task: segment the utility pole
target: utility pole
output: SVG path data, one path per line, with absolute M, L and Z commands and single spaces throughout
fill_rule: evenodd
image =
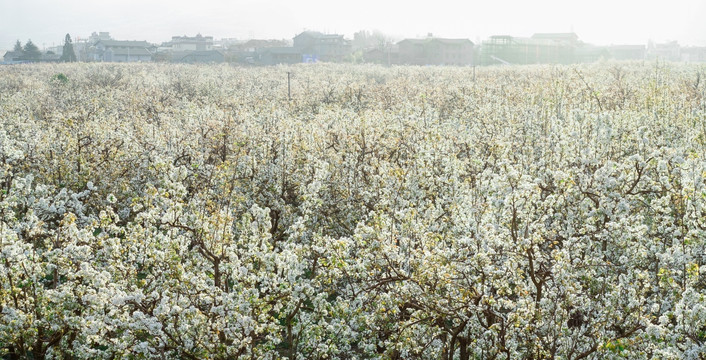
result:
M 287 72 L 288 90 L 288 100 L 291 101 L 291 72 L 289 71 Z
M 391 65 L 391 46 L 389 43 L 387 46 L 387 62 L 388 67 L 392 66 Z

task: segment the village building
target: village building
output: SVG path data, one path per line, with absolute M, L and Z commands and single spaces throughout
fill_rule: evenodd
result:
M 172 62 L 193 64 L 200 63 L 204 64 L 207 63 L 221 63 L 225 62 L 225 56 L 223 52 L 218 50 L 204 50 L 200 51 L 191 51 L 173 52 L 171 58 Z
M 108 40 L 100 40 L 92 46 L 91 61 L 118 62 L 148 62 L 152 61 L 156 48 L 145 41 L 130 41 Z
M 352 47 L 350 41 L 344 39 L 343 35 L 331 34 L 324 34 L 320 32 L 312 31 L 305 31 L 295 36 L 293 40 L 293 46 L 298 52 L 302 54 L 302 62 L 315 62 L 319 61 L 330 62 L 342 62 L 348 60 L 352 52 Z
M 706 47 L 696 47 L 689 46 L 685 47 L 681 47 L 680 52 L 681 60 L 685 62 L 706 62 Z
M 672 42 L 658 43 L 652 43 L 648 44 L 647 53 L 648 60 L 649 59 L 665 61 L 680 61 L 681 57 L 680 50 L 681 50 L 680 46 L 677 41 L 670 41 Z
M 214 41 L 213 36 L 202 36 L 201 34 L 197 34 L 197 35 L 193 37 L 185 36 L 173 36 L 170 42 L 162 45 L 167 47 L 173 51 L 208 51 L 213 50 L 214 45 Z
M 303 54 L 297 49 L 293 47 L 269 47 L 265 48 L 257 49 L 257 63 L 261 65 L 293 64 L 302 62 L 302 58 Z
M 101 40 L 105 41 L 106 40 L 113 40 L 113 38 L 111 37 L 109 32 L 94 32 L 89 36 L 88 41 L 89 43 L 94 44 Z
M 399 46 L 395 44 L 396 45 L 385 45 L 387 46 L 373 48 L 364 52 L 363 55 L 363 61 L 367 63 L 371 63 L 385 65 L 400 64 L 400 55 Z
M 644 60 L 646 56 L 646 45 L 612 45 L 608 48 L 609 54 L 611 59 L 620 60 Z
M 474 46 L 473 42 L 467 39 L 450 39 L 429 37 L 424 39 L 407 39 L 403 40 L 398 43 L 399 52 L 397 61 L 401 64 L 416 65 L 472 65 L 474 62 Z M 384 58 L 384 54 L 380 54 Z
M 3 63 L 6 64 L 10 64 L 19 63 L 23 61 L 21 59 L 23 55 L 22 52 L 8 51 L 6 51 L 3 55 Z
M 495 35 L 490 37 L 490 39 L 482 43 L 481 54 L 481 63 L 484 65 L 503 64 L 568 64 L 577 62 L 576 52 L 577 48 L 581 45 L 576 34 L 572 33 L 540 33 L 528 38 L 524 37 L 515 37 L 507 35 Z

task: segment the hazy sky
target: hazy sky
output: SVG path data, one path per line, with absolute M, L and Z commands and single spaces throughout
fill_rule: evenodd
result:
M 29 38 L 40 47 L 62 44 L 66 32 L 74 38 L 88 36 L 95 31 L 108 31 L 113 38 L 124 40 L 143 40 L 159 43 L 170 40 L 174 35 L 210 35 L 216 38 L 263 38 L 288 39 L 305 29 L 343 34 L 349 39 L 358 29 L 379 30 L 399 38 L 423 36 L 430 32 L 439 37 L 468 38 L 476 42 L 496 34 L 530 36 L 536 32 L 576 32 L 582 41 L 597 44 L 646 44 L 649 39 L 659 42 L 676 39 L 680 44 L 706 46 L 706 0 L 673 0 L 669 1 L 637 0 L 497 0 L 474 1 L 450 0 L 405 1 L 355 0 L 348 2 L 328 0 L 200 0 L 196 1 L 165 0 L 0 0 L 0 49 L 11 49 L 18 38 L 24 44 Z

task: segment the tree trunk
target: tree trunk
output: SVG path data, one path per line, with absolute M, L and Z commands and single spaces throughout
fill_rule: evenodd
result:
M 469 360 L 470 356 L 468 352 L 467 346 L 467 342 L 468 342 L 466 338 L 459 338 L 459 340 L 460 360 Z

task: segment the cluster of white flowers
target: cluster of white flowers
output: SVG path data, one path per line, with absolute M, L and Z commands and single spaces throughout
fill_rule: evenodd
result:
M 264 358 L 392 358 L 568 358 L 697 358 L 706 352 L 706 88 L 699 81 L 705 69 L 692 65 L 610 63 L 593 65 L 482 68 L 473 77 L 469 68 L 328 65 L 258 68 L 214 66 L 84 64 L 20 65 L 0 69 L 0 358 Z M 287 72 L 292 72 L 292 100 L 287 98 Z M 68 82 L 50 80 L 60 71 Z

